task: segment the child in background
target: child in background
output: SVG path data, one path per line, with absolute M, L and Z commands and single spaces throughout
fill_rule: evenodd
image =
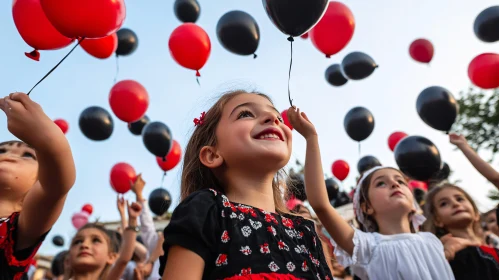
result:
M 139 231 L 137 220 L 141 210 L 140 204 L 136 203 L 128 204 L 128 227 L 124 229 L 123 236 L 123 242 L 120 246 L 113 234 L 102 226 L 95 224 L 88 224 L 79 229 L 72 241 L 69 253 L 70 276 L 73 280 L 86 279 L 113 280 L 120 280 L 128 262 L 132 257 L 135 246 L 136 235 Z
M 174 211 L 170 223 L 164 230 L 164 256 L 160 258 L 162 279 L 288 279 L 332 279 L 314 223 L 299 216 L 290 215 L 284 204 L 278 182 L 279 171 L 288 163 L 291 153 L 292 138 L 291 131 L 283 122 L 279 112 L 266 95 L 236 91 L 222 96 L 207 113 L 195 120 L 196 127 L 186 148 L 181 183 L 181 202 Z
M 418 207 L 402 173 L 398 169 L 383 167 L 376 167 L 364 173 L 360 179 L 356 188 L 353 201 L 357 217 L 367 232 L 352 228 L 339 214 L 329 202 L 324 178 L 317 133 L 314 127 L 305 114 L 294 108 L 289 108 L 288 117 L 293 127 L 305 138 L 307 143 L 305 167 L 304 171 L 306 192 L 309 201 L 315 212 L 333 239 L 337 244 L 335 254 L 341 264 L 345 267 L 351 266 L 354 273 L 362 279 L 454 279 L 452 272 L 444 254 L 444 249 L 440 240 L 430 233 L 414 233 L 425 218 L 417 213 Z
M 66 259 L 68 255 L 68 251 L 62 251 L 56 255 L 52 261 L 51 266 L 51 272 L 53 276 L 53 280 L 64 280 L 65 269 L 66 263 Z
M 468 193 L 456 186 L 448 184 L 443 185 L 435 188 L 428 193 L 425 212 L 429 220 L 425 224 L 425 229 L 435 234 L 439 237 L 443 236 L 441 239 L 444 244 L 446 256 L 448 258 L 456 279 L 499 279 L 499 250 L 483 245 L 485 244 L 480 226 L 480 217 L 478 209 L 475 203 Z M 467 246 L 463 247 L 462 243 L 467 243 Z
M 23 93 L 14 93 L 4 98 L 0 98 L 0 108 L 6 114 L 9 131 L 22 141 L 12 141 L 0 143 L 0 279 L 27 279 L 26 273 L 35 254 L 49 231 L 60 216 L 68 193 L 75 181 L 75 167 L 69 143 L 59 127 L 49 118 L 45 114 L 40 106 Z

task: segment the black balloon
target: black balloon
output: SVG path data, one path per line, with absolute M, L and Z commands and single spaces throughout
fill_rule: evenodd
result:
M 275 26 L 282 32 L 287 35 L 294 37 L 300 36 L 317 24 L 324 14 L 328 6 L 329 0 L 285 0 L 287 1 L 279 0 L 262 0 L 263 5 L 269 17 Z
M 197 20 L 200 14 L 200 7 L 199 3 L 195 0 L 176 0 L 174 4 L 174 8 L 175 14 L 178 20 L 185 23 L 195 23 Z
M 360 142 L 368 138 L 374 129 L 375 124 L 374 117 L 368 109 L 361 107 L 355 107 L 349 111 L 345 117 L 344 122 L 344 127 L 349 137 L 356 141 Z
M 476 36 L 481 40 L 485 42 L 490 42 L 488 43 L 499 41 L 499 6 L 491 6 L 480 13 L 476 18 L 474 24 L 474 31 Z
M 330 66 L 329 66 L 326 71 L 325 73 L 325 77 L 329 84 L 333 85 L 334 86 L 341 86 L 347 83 L 349 81 L 345 77 L 342 72 L 341 67 L 339 64 L 334 64 Z
M 348 79 L 355 80 L 360 80 L 369 77 L 374 71 L 378 66 L 374 60 L 368 55 L 364 53 L 360 52 L 352 52 L 345 57 L 342 62 L 342 66 L 343 72 Z
M 442 163 L 439 151 L 435 145 L 429 140 L 420 136 L 409 136 L 400 141 L 397 145 L 394 152 L 396 162 L 402 172 L 406 175 L 415 180 L 422 181 L 428 181 L 435 173 L 441 169 Z
M 416 107 L 419 115 L 423 121 L 431 127 L 435 129 L 448 132 L 455 121 L 459 110 L 458 104 L 453 95 L 447 89 L 437 86 L 431 86 L 422 91 L 418 97 Z
M 156 215 L 161 216 L 167 212 L 171 204 L 171 198 L 170 194 L 167 190 L 162 188 L 158 188 L 151 192 L 149 198 L 148 202 L 150 210 Z
M 308 200 L 307 199 L 307 198 L 305 190 L 304 179 L 303 175 L 299 174 L 294 174 L 289 176 L 288 189 L 288 198 L 286 199 L 291 199 L 289 198 L 293 197 L 302 201 Z
M 375 167 L 380 166 L 381 166 L 381 164 L 378 159 L 373 156 L 364 156 L 364 157 L 360 159 L 357 165 L 357 167 L 359 174 L 363 174 L 365 172 Z
M 347 193 L 342 191 L 343 192 L 339 192 L 337 198 L 332 201 L 331 200 L 331 204 L 334 206 L 332 207 L 341 207 L 341 206 L 349 204 L 351 202 L 350 198 Z
M 336 181 L 332 178 L 329 178 L 325 180 L 326 188 L 328 196 L 328 200 L 331 201 L 336 199 L 338 195 L 339 191 L 339 186 Z
M 440 170 L 435 173 L 430 180 L 436 182 L 447 180 L 450 175 L 451 171 L 450 168 L 448 164 L 444 162 Z
M 241 55 L 250 55 L 252 54 L 256 57 L 255 53 L 258 47 L 260 39 L 260 33 L 258 25 L 254 18 L 246 12 L 240 11 L 231 11 L 222 16 L 218 22 L 217 27 L 217 36 L 219 41 L 224 48 L 233 53 Z
M 153 154 L 158 157 L 166 157 L 171 148 L 173 139 L 170 129 L 164 124 L 160 122 L 151 122 L 145 126 L 142 132 L 143 141 L 147 149 Z
M 131 123 L 128 124 L 128 127 L 131 133 L 135 135 L 141 135 L 144 127 L 150 122 L 150 120 L 145 114 L 142 118 L 135 122 Z
M 118 30 L 117 34 L 118 40 L 118 46 L 116 51 L 116 55 L 120 56 L 124 56 L 132 54 L 137 48 L 138 46 L 138 39 L 136 34 L 131 30 L 126 28 L 121 28 L 123 29 Z
M 52 241 L 54 245 L 60 247 L 64 246 L 64 241 L 63 237 L 62 237 L 58 235 L 57 235 L 53 237 Z
M 79 126 L 83 134 L 88 138 L 92 140 L 99 141 L 106 140 L 112 135 L 114 127 L 113 119 L 107 110 L 97 106 L 93 106 L 84 110 L 81 114 L 79 120 Z

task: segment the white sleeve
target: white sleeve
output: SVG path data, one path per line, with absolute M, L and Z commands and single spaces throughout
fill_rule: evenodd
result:
M 141 229 L 141 236 L 145 246 L 150 254 L 155 250 L 157 244 L 158 238 L 155 227 L 153 219 L 151 215 L 149 207 L 147 201 L 143 201 L 139 203 L 142 205 L 142 211 L 140 215 Z
M 353 244 L 354 242 L 353 254 L 351 255 L 335 244 L 335 250 L 334 252 L 338 261 L 342 266 L 347 267 L 354 265 L 358 265 L 363 266 L 368 264 L 372 256 L 373 249 L 377 246 L 377 242 L 376 238 L 373 233 L 366 233 L 361 231 L 357 229 L 354 229 Z
M 121 279 L 126 280 L 133 280 L 135 267 L 136 267 L 135 262 L 129 261 L 131 262 L 128 262 L 126 267 L 122 275 Z

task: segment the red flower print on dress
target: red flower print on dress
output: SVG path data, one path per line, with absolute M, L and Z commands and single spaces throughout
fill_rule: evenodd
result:
M 284 226 L 291 229 L 294 228 L 293 221 L 290 219 L 283 217 L 282 218 L 282 222 Z
M 248 226 L 244 226 L 241 230 L 243 235 L 246 237 L 248 237 L 251 233 L 252 231 L 250 227 Z
M 330 280 L 329 276 L 327 274 L 325 277 L 325 280 Z
M 309 254 L 309 250 L 304 246 L 306 245 L 300 245 L 301 254 L 302 253 Z
M 263 245 L 260 245 L 260 252 L 263 254 L 269 254 L 270 252 L 269 246 L 268 243 L 264 243 Z
M 288 271 L 292 272 L 294 271 L 296 267 L 292 262 L 288 262 L 286 266 L 288 270 Z
M 321 280 L 320 275 L 318 272 L 316 275 L 318 280 Z
M 225 230 L 222 235 L 221 240 L 223 243 L 227 243 L 230 240 L 229 235 L 227 230 Z
M 245 218 L 243 214 L 241 214 L 243 213 L 239 214 L 238 219 L 239 217 L 239 220 L 243 221 Z
M 217 257 L 216 262 L 216 266 L 218 266 L 227 265 L 228 261 L 227 260 L 227 255 L 225 254 L 221 254 Z
M 249 246 L 242 246 L 240 250 L 244 255 L 249 255 L 253 252 L 252 251 Z
M 249 220 L 249 221 L 252 227 L 256 230 L 262 227 L 262 223 L 260 221 L 256 221 L 256 222 L 250 219 Z
M 302 239 L 304 237 L 304 233 L 302 232 L 297 233 L 295 232 L 297 239 Z
M 312 230 L 307 226 L 304 227 L 310 232 Z
M 257 217 L 255 210 L 252 207 L 240 205 L 238 207 L 237 205 L 237 209 L 243 213 L 245 214 L 249 214 L 253 217 Z
M 238 276 L 246 276 L 251 274 L 252 272 L 251 273 L 251 268 L 244 269 L 244 267 L 241 271 L 240 275 Z
M 314 246 L 317 246 L 316 242 L 316 238 L 317 237 L 313 236 L 313 240 Z
M 275 262 L 272 261 L 269 265 L 269 269 L 273 272 L 275 272 L 279 270 L 280 269 Z
M 237 214 L 233 213 L 231 213 L 230 216 L 231 219 L 234 219 L 238 217 Z
M 221 212 L 221 215 L 224 219 L 225 217 L 225 212 L 223 209 Z
M 285 229 L 285 231 L 288 235 L 289 236 L 292 238 L 295 238 L 296 236 L 296 232 L 294 230 L 290 229 Z
M 309 270 L 306 259 L 302 264 L 302 267 L 301 267 L 304 272 L 308 271 Z
M 281 239 L 278 243 L 278 247 L 280 250 L 284 250 L 289 251 L 289 248 Z
M 320 264 L 319 260 L 314 258 L 312 254 L 309 254 L 309 257 L 314 265 L 318 267 Z
M 222 200 L 224 208 L 225 207 L 231 207 L 231 204 L 227 197 L 224 195 L 222 195 Z
M 268 226 L 267 229 L 267 231 L 272 233 L 274 237 L 275 235 L 276 237 L 276 231 L 274 227 L 272 226 Z
M 269 223 L 272 222 L 275 224 L 278 224 L 277 220 L 275 218 L 272 214 L 268 213 L 266 213 L 265 216 L 265 221 Z
M 210 188 L 209 190 L 215 195 L 213 196 L 217 196 L 217 191 L 213 189 Z

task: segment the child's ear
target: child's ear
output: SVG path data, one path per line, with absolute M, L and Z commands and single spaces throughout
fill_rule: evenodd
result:
M 361 207 L 362 211 L 368 215 L 373 215 L 374 213 L 374 209 L 368 205 L 368 204 L 364 202 L 364 203 L 361 204 Z
M 199 154 L 199 158 L 202 164 L 207 167 L 211 169 L 213 169 L 219 167 L 223 164 L 224 160 L 222 156 L 220 155 L 215 147 L 211 146 L 204 146 L 201 150 Z
M 118 253 L 109 253 L 109 255 L 108 259 L 106 263 L 109 265 L 111 265 L 115 263 L 119 255 Z

